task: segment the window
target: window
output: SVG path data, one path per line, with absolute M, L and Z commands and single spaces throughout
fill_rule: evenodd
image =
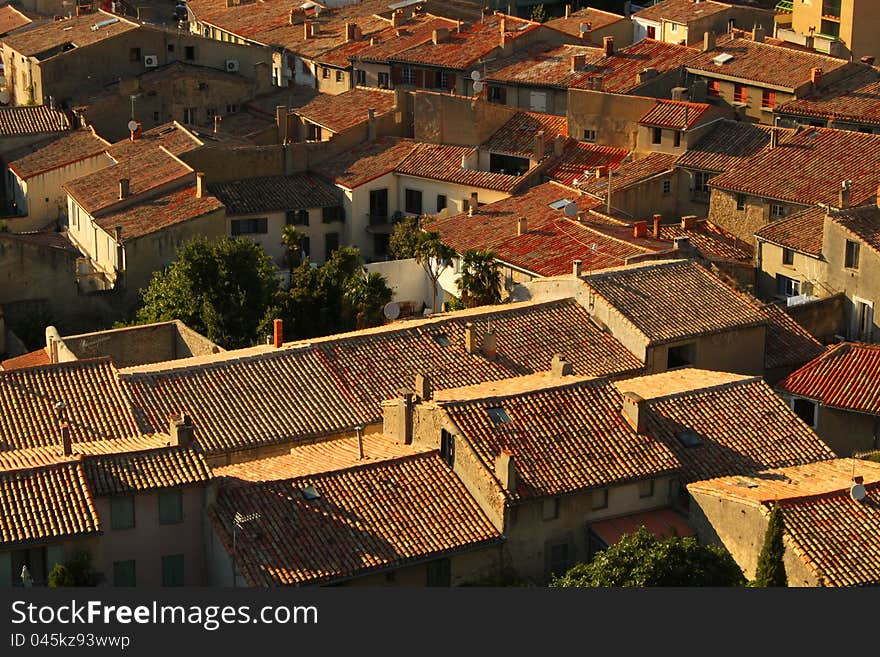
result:
M 450 559 L 446 558 L 426 563 L 426 580 L 427 586 L 434 587 L 449 587 L 451 584 L 451 564 Z
M 356 85 L 366 86 L 366 70 L 356 69 L 355 71 L 356 81 Z
M 182 522 L 183 518 L 183 511 L 182 490 L 177 490 L 159 491 L 158 495 L 159 513 L 159 524 L 173 524 Z
M 874 308 L 872 302 L 854 297 L 853 302 L 854 307 L 852 329 L 852 339 L 868 342 L 872 340 L 874 321 Z
M 746 208 L 746 199 L 745 195 L 741 194 L 736 194 L 736 209 L 739 211 L 744 211 Z
M 703 439 L 691 429 L 686 429 L 677 433 L 676 437 L 679 443 L 686 448 L 695 448 L 703 445 Z
M 681 345 L 672 346 L 667 349 L 667 369 L 692 366 L 695 360 L 695 342 Z
M 592 129 L 583 129 L 583 141 L 589 142 L 594 144 L 596 140 L 596 130 Z
M 332 233 L 327 233 L 325 236 L 325 261 L 330 259 L 334 251 L 338 249 L 339 245 L 339 233 L 334 232 Z
M 492 85 L 488 87 L 488 98 L 489 102 L 504 104 L 506 103 L 506 88 L 500 86 Z
M 791 398 L 791 407 L 796 415 L 812 428 L 816 428 L 816 418 L 817 404 L 811 400 L 802 398 Z
M 786 207 L 782 205 L 778 204 L 771 204 L 770 209 L 770 217 L 774 220 L 783 218 L 786 214 Z
M 776 275 L 777 285 L 777 294 L 784 297 L 800 296 L 800 281 L 778 274 Z
M 231 232 L 232 236 L 251 234 L 267 234 L 268 230 L 268 218 L 256 218 L 232 220 L 231 225 Z
M 740 84 L 734 84 L 734 92 L 733 101 L 734 103 L 745 104 L 747 103 L 747 90 L 745 86 Z
M 126 561 L 119 561 L 113 562 L 113 587 L 132 587 L 136 586 L 136 560 L 128 560 Z
M 436 210 L 438 213 L 447 207 L 447 199 L 446 195 L 438 194 L 436 201 Z
M 227 104 L 226 107 L 226 113 L 229 114 L 233 114 L 238 112 L 238 105 L 236 104 Z
M 775 91 L 763 90 L 762 93 L 762 109 L 771 109 L 775 108 L 776 101 L 775 96 Z
M 650 498 L 654 496 L 654 480 L 644 480 L 639 482 L 639 497 L 644 499 L 645 498 Z
M 512 419 L 503 407 L 499 407 L 486 408 L 487 414 L 492 422 L 497 425 L 498 424 L 511 423 Z
M 792 266 L 794 261 L 794 251 L 791 249 L 783 248 L 782 253 L 782 264 Z
M 154 111 L 153 114 L 153 120 L 154 122 L 158 122 L 160 119 L 160 112 L 158 111 Z
M 338 83 L 343 81 L 343 71 L 339 70 L 337 70 L 335 74 L 335 81 Z
M 547 94 L 544 92 L 536 92 L 530 92 L 529 101 L 529 110 L 535 112 L 547 112 Z
M 197 121 L 197 108 L 191 107 L 187 108 L 184 108 L 183 117 L 183 124 L 195 124 Z
M 408 67 L 403 67 L 402 72 L 401 79 L 404 84 L 415 84 L 416 76 L 415 69 Z
M 608 507 L 608 489 L 601 489 L 599 490 L 593 490 L 591 497 L 591 508 L 594 510 L 604 509 Z
M 134 496 L 115 496 L 111 498 L 111 529 L 129 529 L 135 527 Z
M 185 60 L 195 60 L 195 46 L 185 46 Z
M 857 270 L 859 267 L 860 243 L 847 239 L 845 247 L 845 267 L 849 269 L 853 269 Z
M 162 574 L 162 586 L 184 586 L 184 554 L 161 556 Z
M 676 32 L 677 30 L 677 24 L 675 23 L 670 23 L 669 28 L 671 32 Z
M 327 67 L 322 67 L 322 78 L 325 79 L 330 79 L 330 71 Z
M 560 498 L 551 498 L 544 500 L 543 504 L 542 517 L 544 521 L 556 519 L 559 517 Z
M 167 51 L 172 54 L 175 50 L 175 44 L 171 43 L 169 43 L 167 47 Z
M 130 48 L 130 61 L 135 62 L 139 62 L 141 59 L 141 49 L 136 47 L 132 47 L 134 48 Z
M 664 181 L 663 182 L 663 195 L 667 195 L 671 194 L 671 182 L 670 180 L 666 180 Z
M 710 192 L 708 185 L 708 182 L 711 177 L 711 174 L 699 171 L 694 173 L 693 181 L 694 187 L 693 192 L 694 200 L 708 201 Z
M 306 236 L 302 238 L 301 244 L 302 252 L 303 257 L 308 257 L 310 253 L 310 236 Z
M 681 131 L 675 130 L 677 131 L 673 131 L 673 146 L 677 148 L 678 147 L 680 147 L 681 143 Z
M 654 26 L 647 26 L 647 38 L 651 39 L 655 39 L 656 37 L 656 27 Z
M 422 214 L 422 192 L 418 190 L 405 189 L 405 212 L 418 215 Z
M 441 434 L 440 453 L 441 457 L 450 467 L 454 467 L 455 455 L 455 445 L 454 436 L 446 430 L 441 430 Z
M 449 80 L 448 79 L 448 73 L 445 71 L 437 71 L 434 76 L 434 83 L 435 88 L 440 89 L 447 89 Z
M 708 80 L 707 83 L 707 92 L 708 96 L 718 97 L 721 95 L 720 84 L 719 80 Z
M 548 562 L 548 566 L 549 574 L 559 576 L 565 574 L 569 568 L 569 547 L 567 543 L 560 543 L 555 545 L 551 545 L 549 549 Z
M 322 208 L 322 223 L 329 223 L 339 221 L 344 221 L 344 209 L 340 206 L 334 206 Z
M 379 72 L 377 78 L 377 83 L 379 88 L 389 88 L 389 74 L 386 72 Z
M 662 135 L 663 131 L 661 127 L 660 129 L 656 127 L 652 129 L 652 144 L 660 144 L 662 141 Z
M 300 209 L 298 210 L 290 210 L 286 211 L 286 225 L 302 225 L 309 226 L 309 211 L 305 209 Z

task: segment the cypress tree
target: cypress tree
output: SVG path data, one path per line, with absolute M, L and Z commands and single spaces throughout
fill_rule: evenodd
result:
M 751 585 L 757 587 L 787 587 L 787 578 L 783 561 L 784 549 L 783 538 L 784 524 L 783 513 L 778 503 L 775 503 L 771 511 L 762 549 L 759 555 L 755 578 Z

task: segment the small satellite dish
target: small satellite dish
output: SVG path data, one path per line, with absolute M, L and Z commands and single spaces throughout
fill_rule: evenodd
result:
M 853 500 L 860 502 L 864 500 L 867 494 L 866 487 L 862 484 L 854 484 L 850 489 L 850 495 Z
M 579 32 L 583 34 L 589 31 L 590 31 L 590 25 L 586 23 L 581 23 L 579 26 Z
M 384 315 L 386 319 L 393 320 L 397 319 L 400 315 L 401 310 L 399 304 L 395 302 L 389 302 L 384 306 L 383 311 Z
M 471 79 L 474 81 L 478 81 L 481 79 L 481 75 L 479 71 L 478 70 L 474 70 L 471 74 Z
M 578 212 L 578 207 L 576 203 L 572 202 L 564 206 L 563 211 L 566 217 L 573 218 L 577 216 Z
M 138 124 L 136 121 L 132 120 L 128 122 L 127 127 L 130 132 L 135 132 L 138 128 Z
M 475 93 L 480 93 L 482 90 L 484 86 L 483 82 L 482 82 L 478 80 L 473 82 L 473 88 Z
M 0 103 L 4 104 L 8 103 L 10 99 L 10 95 L 9 91 L 4 89 L 5 90 L 0 91 Z

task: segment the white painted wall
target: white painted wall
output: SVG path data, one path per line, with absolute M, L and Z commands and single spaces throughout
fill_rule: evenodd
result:
M 405 259 L 401 260 L 384 261 L 367 264 L 365 268 L 370 272 L 376 272 L 384 276 L 388 285 L 393 291 L 392 300 L 396 302 L 421 302 L 430 307 L 431 303 L 431 286 L 427 274 L 420 264 L 414 259 Z

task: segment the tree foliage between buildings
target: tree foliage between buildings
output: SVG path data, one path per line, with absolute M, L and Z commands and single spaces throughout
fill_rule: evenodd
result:
M 458 284 L 459 289 L 464 306 L 469 308 L 500 303 L 502 284 L 500 268 L 492 251 L 488 250 L 481 251 L 469 250 L 464 255 L 462 259 L 462 269 Z
M 414 253 L 415 258 L 425 271 L 431 283 L 432 295 L 432 311 L 437 313 L 437 298 L 438 282 L 441 275 L 450 265 L 452 260 L 456 255 L 455 250 L 442 242 L 439 233 L 432 231 L 422 231 L 417 233 L 417 242 Z
M 750 585 L 756 587 L 787 587 L 787 577 L 783 560 L 785 549 L 783 541 L 784 525 L 783 511 L 778 504 L 774 504 L 770 514 L 762 548 L 758 558 L 755 578 Z
M 389 239 L 389 252 L 394 259 L 407 259 L 416 257 L 416 250 L 419 242 L 420 224 L 419 218 L 414 216 L 407 216 L 394 225 L 394 229 Z
M 700 545 L 694 537 L 674 537 L 659 539 L 642 527 L 638 531 L 624 536 L 618 543 L 599 553 L 589 564 L 577 564 L 563 576 L 553 579 L 550 586 L 555 588 L 576 587 L 641 587 L 664 586 L 744 586 L 746 581 L 741 570 L 732 557 L 723 547 Z
M 281 230 L 282 242 L 287 250 L 286 257 L 291 275 L 296 267 L 301 264 L 303 257 L 303 244 L 306 234 L 299 230 L 294 225 L 284 225 Z
M 90 553 L 84 550 L 77 550 L 65 564 L 56 563 L 54 567 L 48 576 L 47 583 L 49 587 L 95 586 L 98 582 L 98 577 L 93 568 Z
M 545 23 L 548 19 L 548 15 L 546 10 L 543 4 L 538 4 L 532 8 L 530 17 L 532 21 L 540 23 Z

